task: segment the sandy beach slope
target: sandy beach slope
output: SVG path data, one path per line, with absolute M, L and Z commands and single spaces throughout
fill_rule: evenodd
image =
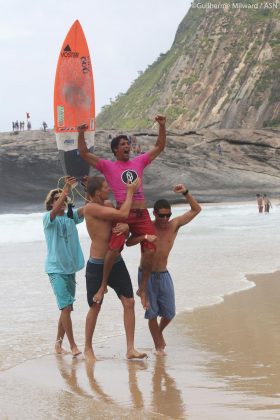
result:
M 138 331 L 137 340 L 149 354 L 148 360 L 128 362 L 124 358 L 124 337 L 115 337 L 109 340 L 109 344 L 99 344 L 96 348 L 96 353 L 100 360 L 94 365 L 87 364 L 83 358 L 72 359 L 71 356 L 58 356 L 52 355 L 28 361 L 1 373 L 1 418 L 6 419 L 166 419 L 273 419 L 280 419 L 280 363 L 279 359 L 280 337 L 280 307 L 279 303 L 280 287 L 280 273 L 249 277 L 256 283 L 256 287 L 226 297 L 223 303 L 203 308 L 192 312 L 180 314 L 166 333 L 168 355 L 163 358 L 156 357 L 152 352 L 152 343 L 147 329 Z

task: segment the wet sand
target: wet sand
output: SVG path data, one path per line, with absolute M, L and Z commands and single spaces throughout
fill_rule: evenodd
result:
M 96 347 L 96 355 L 100 360 L 94 364 L 89 364 L 81 357 L 74 359 L 70 356 L 58 356 L 52 355 L 31 360 L 0 373 L 0 393 L 1 419 L 127 419 L 216 419 L 280 419 L 280 307 L 279 303 L 280 289 L 280 273 L 248 277 L 256 283 L 256 287 L 226 297 L 223 303 L 180 314 L 166 331 L 167 357 L 158 357 L 153 354 L 151 338 L 146 328 L 137 332 L 137 343 L 141 343 L 141 349 L 148 351 L 149 359 L 142 361 L 126 361 L 124 357 L 124 337 L 115 337 Z

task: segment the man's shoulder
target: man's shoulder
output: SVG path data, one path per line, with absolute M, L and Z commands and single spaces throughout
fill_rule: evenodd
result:
M 166 229 L 166 224 L 164 228 L 162 228 L 159 226 L 157 226 L 153 221 L 153 223 L 158 234 L 163 234 L 169 232 L 175 231 L 177 226 L 178 218 L 176 217 L 169 221 L 168 222 L 167 228 Z
M 93 202 L 89 202 L 88 204 L 87 202 L 84 208 L 84 213 L 86 213 L 91 209 L 97 207 L 95 206 L 99 206 L 101 205 Z
M 139 154 L 136 156 L 130 159 L 130 161 L 143 160 L 147 159 L 150 156 L 148 152 L 144 152 L 144 153 Z
M 85 205 L 84 212 L 85 216 L 88 215 L 92 215 L 90 216 L 94 217 L 94 211 L 98 211 L 98 213 L 99 213 L 105 210 L 105 208 L 112 207 L 114 207 L 112 203 L 108 200 L 106 200 L 103 204 L 92 202 L 88 203 Z
M 113 160 L 103 158 L 99 158 L 97 164 L 96 163 L 96 168 L 101 167 L 99 168 L 103 168 L 107 166 L 113 165 L 116 162 Z

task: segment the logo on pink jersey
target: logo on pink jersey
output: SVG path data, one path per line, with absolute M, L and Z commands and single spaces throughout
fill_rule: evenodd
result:
M 127 184 L 128 183 L 132 183 L 137 177 L 138 176 L 136 171 L 132 170 L 126 170 L 121 174 L 121 178 L 123 182 L 123 183 Z

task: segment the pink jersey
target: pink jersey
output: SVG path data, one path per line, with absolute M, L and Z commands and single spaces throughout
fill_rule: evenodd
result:
M 119 204 L 125 201 L 126 193 L 126 185 L 128 181 L 134 181 L 138 177 L 142 177 L 143 171 L 147 165 L 151 163 L 151 161 L 149 153 L 145 153 L 139 155 L 132 159 L 124 162 L 122 161 L 113 161 L 102 159 L 99 160 L 95 167 L 99 171 L 105 176 L 106 180 L 114 193 L 115 199 Z M 132 199 L 135 201 L 144 201 L 144 197 L 142 185 L 134 194 Z

